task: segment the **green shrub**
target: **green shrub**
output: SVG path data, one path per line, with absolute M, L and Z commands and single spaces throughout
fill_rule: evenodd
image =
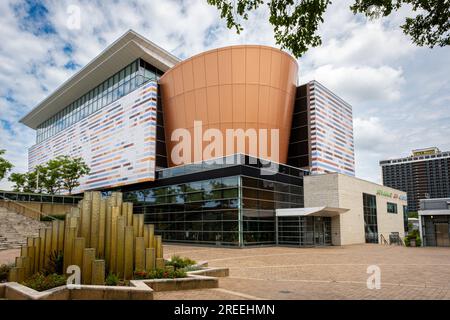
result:
M 59 251 L 54 250 L 50 255 L 49 257 L 49 261 L 47 266 L 43 271 L 44 275 L 56 274 L 60 274 L 58 275 L 64 274 L 63 265 L 63 255 L 62 251 L 57 252 Z
M 156 269 L 149 272 L 143 271 L 135 271 L 134 275 L 134 279 L 138 280 L 151 279 L 168 279 L 183 278 L 187 277 L 187 274 L 185 270 L 181 269 L 172 270 L 170 269 Z
M 409 247 L 411 244 L 411 240 L 414 239 L 417 247 L 421 246 L 422 242 L 420 237 L 420 233 L 419 230 L 413 230 L 406 236 L 404 240 L 405 244 L 405 246 Z
M 110 273 L 107 277 L 105 281 L 105 285 L 110 286 L 118 286 L 120 282 L 120 280 L 118 276 L 116 274 Z
M 201 267 L 194 265 L 190 265 L 192 266 L 188 266 L 182 269 L 187 272 L 191 271 L 195 271 L 203 269 Z
M 416 246 L 419 247 L 422 245 L 422 242 L 420 237 L 418 235 L 416 238 Z
M 55 274 L 45 275 L 42 273 L 38 273 L 25 280 L 22 284 L 37 291 L 44 291 L 53 288 L 65 285 L 66 283 L 66 276 L 62 275 Z
M 188 258 L 182 258 L 179 256 L 175 255 L 171 257 L 171 260 L 166 261 L 166 265 L 169 266 L 173 266 L 175 270 L 185 268 L 196 264 L 196 261 L 192 260 Z
M 0 283 L 7 282 L 8 280 L 9 272 L 12 267 L 14 267 L 14 264 L 3 264 L 1 265 L 0 266 Z
M 405 246 L 409 247 L 410 245 L 410 239 L 407 237 L 406 236 L 404 240 Z
M 66 215 L 64 214 L 57 214 L 53 215 L 41 216 L 40 221 L 46 221 L 50 222 L 54 220 L 55 219 L 60 220 L 64 221 L 66 217 Z M 52 219 L 53 217 L 54 219 Z

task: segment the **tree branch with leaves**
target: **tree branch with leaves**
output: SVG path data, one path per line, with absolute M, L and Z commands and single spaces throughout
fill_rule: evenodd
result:
M 289 50 L 297 59 L 306 53 L 309 48 L 319 46 L 322 42 L 321 37 L 317 33 L 319 26 L 323 21 L 323 16 L 332 1 L 328 0 L 207 0 L 208 4 L 215 6 L 220 12 L 221 18 L 225 19 L 229 29 L 235 28 L 238 34 L 243 30 L 240 20 L 248 20 L 250 12 L 254 11 L 266 4 L 270 12 L 269 22 L 273 26 L 276 43 L 283 49 Z M 371 19 L 375 19 L 388 16 L 404 6 L 410 6 L 412 17 L 406 17 L 405 22 L 401 27 L 404 33 L 410 37 L 413 43 L 419 46 L 427 46 L 431 48 L 435 46 L 445 46 L 450 45 L 450 1 L 446 0 L 356 0 L 350 9 L 354 14 L 360 13 Z
M 7 152 L 3 149 L 0 149 L 0 181 L 6 177 L 8 173 L 12 170 L 13 166 L 12 163 L 7 160 L 3 157 L 2 156 Z

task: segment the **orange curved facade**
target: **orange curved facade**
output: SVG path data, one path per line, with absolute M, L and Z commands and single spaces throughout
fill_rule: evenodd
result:
M 175 165 L 170 156 L 174 147 L 178 142 L 171 141 L 172 132 L 177 129 L 183 128 L 188 130 L 194 137 L 194 121 L 202 121 L 202 131 L 209 129 L 219 129 L 225 138 L 227 129 L 253 129 L 260 133 L 259 129 L 279 129 L 279 155 L 270 155 L 270 134 L 268 135 L 269 153 L 265 158 L 285 164 L 287 160 L 289 140 L 298 73 L 298 65 L 294 58 L 279 49 L 263 46 L 246 45 L 221 48 L 202 53 L 181 62 L 165 73 L 160 80 L 160 85 L 163 102 L 164 122 L 169 166 Z M 236 147 L 231 150 L 224 145 L 222 155 L 229 155 L 243 150 Z M 255 150 L 245 143 L 245 153 L 257 157 Z M 203 142 L 203 148 L 210 142 Z M 193 157 L 191 162 L 199 161 Z M 192 149 L 196 147 L 193 142 Z M 209 160 L 203 156 L 203 160 Z

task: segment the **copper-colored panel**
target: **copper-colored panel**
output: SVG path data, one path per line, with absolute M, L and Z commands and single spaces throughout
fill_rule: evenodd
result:
M 207 96 L 208 118 L 208 123 L 205 125 L 210 125 L 217 126 L 217 128 L 220 123 L 220 108 L 219 93 L 218 86 L 211 86 L 207 87 Z
M 276 126 L 278 125 L 278 123 L 277 119 L 279 111 L 277 109 L 279 105 L 278 94 L 278 89 L 271 87 L 269 89 L 269 106 L 267 114 L 268 114 L 268 124 Z
M 185 99 L 184 95 L 178 95 L 173 98 L 172 103 L 172 107 L 171 111 L 175 114 L 168 118 L 172 119 L 173 123 L 171 127 L 172 131 L 176 129 L 183 128 L 188 128 L 185 115 Z M 167 130 L 167 128 L 164 129 Z
M 283 55 L 281 58 L 281 65 L 280 74 L 283 75 L 288 75 L 289 77 L 289 57 Z M 282 90 L 287 92 L 288 90 L 288 83 L 290 80 L 290 78 L 286 77 L 280 76 L 280 83 L 279 88 Z
M 219 84 L 231 84 L 232 82 L 232 50 L 230 49 L 219 49 L 218 54 L 218 64 L 219 80 Z
M 205 62 L 206 78 L 206 82 L 207 86 L 216 85 L 218 84 L 218 57 L 217 50 L 212 52 L 205 55 Z
M 200 119 L 196 119 L 196 114 L 195 97 L 195 93 L 192 91 L 185 93 L 184 98 L 185 96 L 185 109 L 186 127 L 189 128 L 194 126 L 194 121 L 198 120 L 202 120 Z
M 232 79 L 233 83 L 245 83 L 245 79 L 246 61 L 246 54 L 245 56 L 246 51 L 245 47 L 237 46 L 239 47 L 233 47 L 232 50 Z
M 162 85 L 161 83 L 161 94 L 163 95 L 163 99 L 165 99 L 165 100 L 173 98 L 175 94 L 174 87 L 174 85 Z M 167 82 L 168 83 L 173 84 L 174 82 L 173 77 L 173 73 L 169 73 L 166 78 Z
M 272 49 L 262 48 L 260 51 L 260 84 L 263 85 L 270 85 L 271 83 L 270 79 L 271 75 L 271 69 L 272 53 Z
M 261 127 L 266 126 L 269 124 L 269 116 L 268 112 L 269 108 L 269 87 L 267 86 L 261 86 L 263 85 L 259 86 L 259 103 L 258 122 L 260 123 Z
M 176 96 L 183 93 L 183 86 L 182 69 L 180 68 L 176 68 L 178 69 L 174 69 L 173 76 L 174 94 Z
M 184 92 L 188 92 L 194 89 L 194 82 L 193 69 L 193 65 L 192 60 L 190 60 L 185 62 L 182 66 L 182 68 L 183 88 Z
M 233 94 L 232 87 L 231 85 L 222 85 L 220 86 L 219 86 L 220 108 L 220 123 L 232 123 L 233 121 L 233 102 L 232 98 Z
M 202 121 L 202 131 L 213 128 L 220 130 L 225 139 L 227 129 L 268 129 L 269 138 L 267 138 L 269 158 L 285 163 L 287 154 L 298 68 L 295 60 L 287 54 L 277 49 L 261 46 L 235 46 L 210 51 L 196 56 L 180 63 L 170 70 L 160 79 L 165 117 L 165 126 L 167 141 L 167 152 L 170 158 L 171 152 L 175 145 L 170 139 L 171 133 L 178 128 L 185 128 L 194 133 L 193 125 L 195 120 Z M 279 129 L 279 154 L 275 156 L 270 155 L 270 129 Z M 194 150 L 199 157 L 198 150 L 207 146 L 208 142 L 204 142 L 198 146 L 192 146 L 191 154 L 194 161 Z M 244 151 L 253 155 L 258 156 L 251 147 L 247 144 Z M 169 158 L 169 166 L 175 165 Z M 230 153 L 235 153 L 239 150 L 233 149 Z M 223 154 L 227 154 L 224 149 Z
M 280 88 L 281 82 L 280 84 L 281 69 L 281 65 L 282 55 L 278 54 L 275 50 L 272 50 L 271 59 L 271 72 L 270 85 L 273 87 Z
M 245 119 L 246 123 L 257 123 L 259 110 L 259 86 L 256 84 L 247 84 L 246 87 L 245 100 L 246 98 Z M 254 128 L 258 130 L 258 126 Z
M 209 123 L 208 122 L 208 112 L 207 99 L 206 88 L 200 88 L 202 89 L 195 90 L 196 112 L 195 110 L 196 118 L 197 120 L 201 121 L 205 124 Z M 211 112 L 213 111 L 212 109 Z
M 233 127 L 236 128 L 243 128 L 245 125 L 245 85 L 243 84 L 234 84 L 233 87 Z
M 260 70 L 260 66 L 259 62 L 260 58 L 260 51 L 259 47 L 248 47 L 246 50 L 246 83 L 257 84 L 259 84 Z
M 206 86 L 206 82 L 205 65 L 204 56 L 197 56 L 192 59 L 193 66 L 194 82 L 194 87 L 197 89 L 202 88 Z

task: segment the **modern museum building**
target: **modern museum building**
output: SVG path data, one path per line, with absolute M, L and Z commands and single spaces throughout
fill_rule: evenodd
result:
M 37 132 L 37 141 L 29 150 L 29 170 L 59 155 L 82 157 L 92 171 L 81 179 L 77 194 L 87 190 L 122 191 L 124 200 L 134 202 L 134 213 L 145 213 L 145 222 L 155 224 L 155 233 L 163 236 L 163 241 L 239 247 L 255 245 L 293 245 L 297 246 L 338 245 L 379 241 L 393 234 L 404 236 L 405 193 L 354 178 L 354 156 L 352 107 L 317 81 L 298 86 L 298 63 L 292 56 L 276 48 L 256 45 L 231 46 L 204 52 L 182 61 L 135 32 L 130 30 L 59 87 L 20 121 Z

